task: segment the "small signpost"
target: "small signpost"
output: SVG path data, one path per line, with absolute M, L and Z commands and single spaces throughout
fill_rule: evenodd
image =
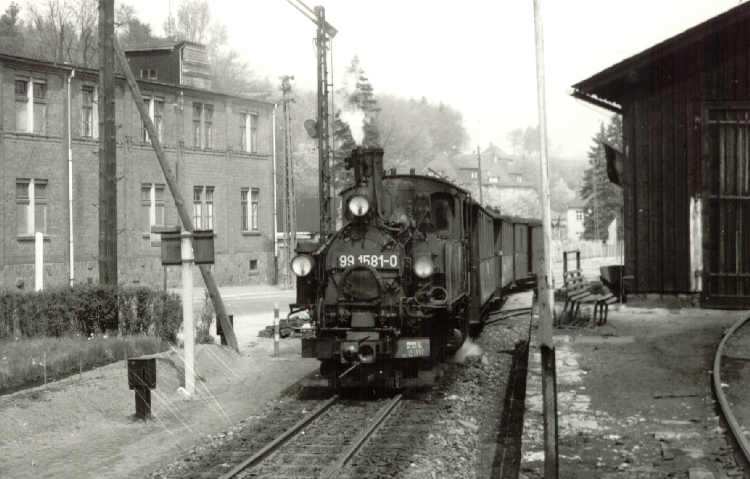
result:
M 128 382 L 129 388 L 135 392 L 135 417 L 141 419 L 148 419 L 151 415 L 151 395 L 150 390 L 156 388 L 156 369 L 155 358 L 138 358 L 134 359 L 128 359 Z
M 193 309 L 193 281 L 192 270 L 194 264 L 214 264 L 214 234 L 212 230 L 190 232 L 181 230 L 179 226 L 172 227 L 152 227 L 152 233 L 161 233 L 161 258 L 163 266 L 176 265 L 181 265 L 183 294 L 182 299 L 184 334 L 185 392 L 191 397 L 195 391 L 195 379 L 194 358 L 195 336 Z M 220 337 L 224 338 L 223 331 Z M 221 342 L 226 345 L 226 340 Z

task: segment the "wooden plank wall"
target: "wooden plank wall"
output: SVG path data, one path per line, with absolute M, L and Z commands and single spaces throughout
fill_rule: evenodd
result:
M 692 272 L 690 268 L 690 202 L 692 197 L 703 193 L 703 143 L 701 119 L 705 101 L 750 101 L 750 33 L 750 24 L 744 23 L 709 37 L 699 45 L 690 45 L 675 54 L 668 56 L 648 71 L 639 72 L 638 82 L 633 84 L 624 103 L 623 140 L 627 158 L 624 171 L 625 252 L 627 273 L 635 276 L 635 292 L 670 293 L 689 292 Z M 704 258 L 718 246 L 711 243 L 706 230 L 709 208 L 704 208 Z

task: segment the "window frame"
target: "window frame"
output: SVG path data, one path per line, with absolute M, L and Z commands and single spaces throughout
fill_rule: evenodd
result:
M 16 206 L 16 234 L 17 238 L 22 239 L 33 238 L 38 229 L 37 207 L 41 206 L 43 215 L 41 233 L 47 238 L 49 211 L 49 195 L 47 190 L 49 183 L 47 179 L 35 178 L 16 178 L 15 202 Z M 20 205 L 24 205 L 24 213 L 25 217 L 24 221 L 25 227 L 23 232 L 19 231 L 20 219 Z M 27 196 L 19 196 L 19 184 L 25 191 Z M 36 193 L 44 187 L 44 195 Z

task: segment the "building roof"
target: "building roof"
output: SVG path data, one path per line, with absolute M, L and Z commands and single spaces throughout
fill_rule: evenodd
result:
M 189 45 L 201 47 L 205 49 L 207 45 L 191 41 L 185 40 L 157 39 L 152 39 L 148 43 L 138 44 L 124 49 L 125 53 L 156 51 L 170 51 L 185 45 Z
M 0 52 L 0 61 L 14 62 L 48 70 L 59 70 L 69 72 L 73 70 L 90 75 L 98 76 L 98 69 L 67 63 L 60 63 L 32 58 L 13 55 Z M 215 95 L 267 104 L 273 104 L 274 102 L 259 97 L 233 94 L 216 90 L 204 89 L 188 85 L 180 85 L 152 80 L 148 80 L 137 78 L 137 83 L 142 84 L 153 85 L 195 92 Z M 115 76 L 124 81 L 125 78 L 123 74 L 119 73 Z
M 693 48 L 710 36 L 726 29 L 750 17 L 750 3 L 744 3 L 647 49 L 616 64 L 611 66 L 587 79 L 573 85 L 573 96 L 599 106 L 619 113 L 623 97 L 630 87 L 641 79 L 647 77 L 646 73 L 655 68 L 659 62 L 669 56 L 681 51 Z

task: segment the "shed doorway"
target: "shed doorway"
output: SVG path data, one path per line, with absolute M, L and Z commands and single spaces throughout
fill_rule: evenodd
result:
M 703 127 L 703 184 L 704 196 L 703 215 L 704 247 L 703 262 L 703 302 L 707 307 L 750 308 L 750 104 L 734 104 L 711 104 L 704 109 Z

